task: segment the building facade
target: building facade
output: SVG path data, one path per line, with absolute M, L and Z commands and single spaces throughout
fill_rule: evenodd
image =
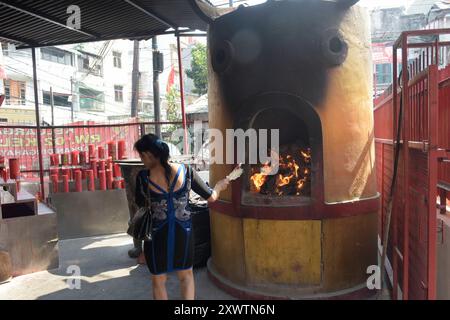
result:
M 53 94 L 53 124 L 60 125 L 80 121 L 95 121 L 100 122 L 130 119 L 131 114 L 133 55 L 133 41 L 125 40 L 112 40 L 114 41 L 97 42 L 54 47 L 36 48 L 38 87 L 41 123 L 52 124 L 51 90 Z M 5 99 L 0 110 L 0 122 L 8 123 L 29 124 L 35 123 L 34 108 L 34 95 L 31 53 L 30 49 L 17 50 L 13 44 L 1 43 L 0 64 L 4 72 L 0 74 L 0 94 L 4 95 Z M 154 119 L 153 96 L 153 73 L 151 40 L 140 41 L 139 56 L 139 83 L 138 116 L 150 120 Z M 176 37 L 170 36 L 159 36 L 158 41 L 158 48 L 164 55 L 165 67 L 159 78 L 162 120 L 166 120 L 165 103 L 166 88 L 171 69 L 176 71 L 174 86 L 179 89 Z M 190 68 L 190 49 L 196 40 L 182 38 L 183 69 Z M 190 98 L 193 87 L 192 81 L 184 75 L 184 90 L 188 103 L 196 97 Z

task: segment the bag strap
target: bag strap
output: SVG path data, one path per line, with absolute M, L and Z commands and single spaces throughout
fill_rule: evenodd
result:
M 149 170 L 143 170 L 140 172 L 141 176 L 141 180 L 144 182 L 145 186 L 144 185 L 145 193 L 145 197 L 146 207 L 148 207 L 148 209 L 151 205 L 151 198 L 149 184 Z

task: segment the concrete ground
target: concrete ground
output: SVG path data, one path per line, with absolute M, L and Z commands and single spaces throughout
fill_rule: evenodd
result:
M 88 300 L 121 299 L 146 300 L 152 299 L 150 275 L 146 265 L 137 265 L 136 260 L 128 257 L 127 252 L 132 246 L 131 238 L 125 234 L 94 237 L 59 241 L 60 269 L 45 271 L 21 276 L 14 278 L 9 282 L 0 285 L 0 300 L 18 299 L 35 300 Z M 204 300 L 213 299 L 228 300 L 233 298 L 216 287 L 208 278 L 206 268 L 194 270 L 196 289 L 196 298 Z M 178 280 L 175 273 L 168 276 L 167 288 L 169 299 L 181 299 Z M 78 266 L 80 271 L 80 289 L 69 289 L 76 284 L 72 278 L 73 271 L 69 266 Z
M 127 234 L 120 234 L 97 237 L 93 237 L 59 241 L 59 249 L 60 265 L 59 269 L 34 273 L 13 278 L 10 282 L 0 284 L 0 300 L 111 300 L 148 300 L 152 299 L 152 295 L 150 275 L 146 265 L 137 265 L 136 260 L 128 257 L 127 252 L 132 246 L 132 239 Z M 234 298 L 217 288 L 209 279 L 206 268 L 194 269 L 196 292 L 196 299 L 205 300 L 234 300 Z M 170 274 L 168 278 L 167 287 L 169 299 L 181 299 L 178 280 L 175 274 Z M 69 288 L 76 285 L 73 278 L 74 266 L 79 267 L 80 275 L 80 288 Z M 370 298 L 386 300 L 390 299 L 388 290 L 384 290 L 381 296 Z

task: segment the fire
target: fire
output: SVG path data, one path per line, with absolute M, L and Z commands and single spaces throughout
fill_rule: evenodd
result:
M 270 170 L 270 167 L 268 163 L 264 163 L 262 168 L 261 171 L 263 173 L 256 173 L 251 176 L 250 179 L 252 183 L 252 186 L 255 188 L 256 192 L 260 192 L 261 188 L 265 183 L 267 179 L 268 175 L 264 174 L 264 172 L 269 172 L 265 170 Z
M 269 164 L 265 162 L 260 168 L 253 168 L 252 174 L 250 178 L 250 188 L 252 192 L 264 194 L 273 194 L 281 196 L 286 195 L 304 195 L 309 193 L 311 158 L 311 153 L 310 149 L 300 150 L 300 153 L 286 154 L 280 154 L 279 159 L 279 172 L 275 175 L 267 175 L 271 168 Z

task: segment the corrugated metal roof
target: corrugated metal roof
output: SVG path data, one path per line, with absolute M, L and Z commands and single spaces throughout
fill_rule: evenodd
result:
M 423 14 L 427 15 L 434 3 L 438 2 L 438 0 L 415 0 L 407 7 L 406 14 L 408 15 L 419 14 Z
M 0 41 L 5 41 L 27 46 L 46 46 L 124 38 L 133 38 L 148 39 L 154 35 L 166 33 L 170 29 L 184 28 L 206 30 L 207 24 L 204 20 L 205 16 L 199 6 L 203 7 L 213 6 L 205 0 L 63 0 L 6 0 L 0 2 Z M 67 12 L 68 7 L 75 4 L 80 8 L 81 28 L 77 30 L 67 27 L 67 20 L 71 14 Z

